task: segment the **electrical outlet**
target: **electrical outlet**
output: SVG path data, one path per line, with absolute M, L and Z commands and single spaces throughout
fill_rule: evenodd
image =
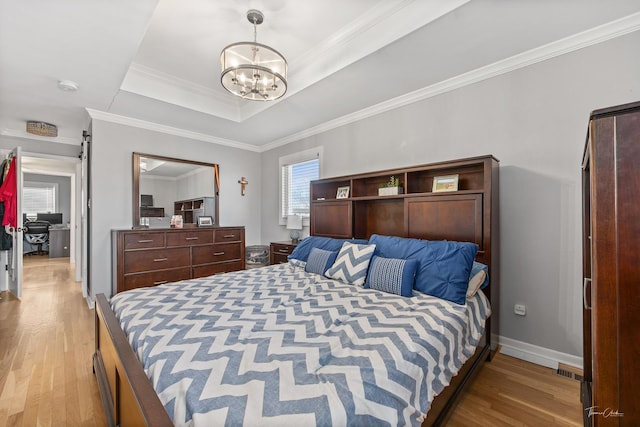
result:
M 523 304 L 515 304 L 514 307 L 514 312 L 516 315 L 525 316 L 526 314 L 526 306 Z

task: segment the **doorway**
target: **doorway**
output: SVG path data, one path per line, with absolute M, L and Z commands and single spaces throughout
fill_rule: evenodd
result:
M 43 279 L 42 272 L 49 272 L 53 274 L 61 268 L 69 271 L 77 283 L 82 280 L 79 219 L 80 195 L 79 174 L 80 160 L 75 158 L 22 153 L 22 212 L 24 233 L 23 268 L 23 289 L 27 292 L 36 288 Z M 82 293 L 82 288 L 79 284 L 77 291 Z M 44 229 L 38 226 L 45 224 Z

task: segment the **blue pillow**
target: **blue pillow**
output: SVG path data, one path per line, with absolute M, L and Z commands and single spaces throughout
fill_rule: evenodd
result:
M 484 280 L 480 286 L 479 289 L 483 289 L 487 287 L 489 284 L 489 277 L 488 266 L 482 263 L 481 263 L 474 261 L 472 267 L 470 275 L 470 279 L 475 276 L 475 275 L 481 271 L 485 271 L 485 276 Z
M 376 244 L 376 255 L 389 258 L 414 259 L 419 263 L 416 273 L 414 288 L 421 292 L 459 304 L 465 304 L 468 285 L 471 270 L 478 248 L 476 244 L 468 242 L 438 241 L 430 241 L 389 236 L 382 236 L 373 234 L 369 243 Z
M 375 245 L 361 244 L 356 244 L 348 242 L 344 242 L 332 267 L 327 270 L 325 274 L 328 277 L 352 284 L 362 286 L 364 284 L 369 264 L 375 250 Z
M 361 240 L 355 239 L 351 240 L 347 239 L 335 239 L 326 237 L 310 236 L 300 241 L 300 242 L 288 257 L 288 259 L 297 259 L 306 262 L 310 254 L 312 248 L 317 248 L 332 251 L 338 251 L 341 249 L 343 242 L 349 242 L 359 244 L 367 244 L 368 240 Z
M 316 248 L 312 248 L 309 256 L 305 266 L 305 271 L 307 272 L 319 274 L 324 275 L 325 271 L 334 264 L 336 258 L 338 253 L 337 251 L 334 252 Z
M 377 256 L 373 256 L 369 268 L 365 284 L 365 288 L 370 288 L 407 297 L 411 297 L 413 294 L 412 290 L 418 263 L 415 259 L 410 259 L 405 260 L 401 259 L 385 258 Z

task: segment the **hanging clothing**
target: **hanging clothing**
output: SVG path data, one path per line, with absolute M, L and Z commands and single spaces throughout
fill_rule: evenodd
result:
M 5 206 L 5 210 L 2 221 L 2 226 L 8 226 L 15 228 L 17 227 L 17 180 L 15 162 L 15 158 L 12 157 L 6 177 L 0 186 L 0 201 L 3 201 Z
M 7 233 L 4 227 L 0 227 L 0 250 L 8 250 L 12 248 L 13 244 L 11 235 Z M 0 218 L 4 217 L 4 210 L 5 203 L 0 201 Z
M 8 168 L 10 164 L 11 159 L 6 158 L 2 161 L 0 165 L 0 184 L 4 181 L 7 171 L 8 173 Z

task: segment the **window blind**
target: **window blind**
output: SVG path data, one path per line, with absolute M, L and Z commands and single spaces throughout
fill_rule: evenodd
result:
M 310 160 L 282 166 L 281 170 L 282 196 L 282 208 L 281 215 L 283 218 L 289 215 L 297 214 L 303 217 L 309 217 L 310 209 L 310 181 L 319 179 L 319 174 L 320 162 L 318 158 Z
M 23 212 L 30 216 L 34 216 L 38 213 L 56 212 L 56 184 L 52 183 L 25 183 L 23 187 L 22 200 L 22 208 Z

